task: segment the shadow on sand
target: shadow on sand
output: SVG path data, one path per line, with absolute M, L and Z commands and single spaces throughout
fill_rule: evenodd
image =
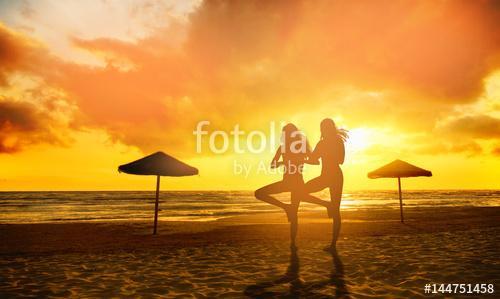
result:
M 328 298 L 350 298 L 350 296 L 344 280 L 344 268 L 341 259 L 336 251 L 331 252 L 332 258 L 332 267 L 330 277 L 322 281 L 306 283 L 300 277 L 300 264 L 298 255 L 296 249 L 291 249 L 290 256 L 290 263 L 285 274 L 281 277 L 274 280 L 262 282 L 248 286 L 243 293 L 250 298 L 297 298 L 301 297 Z M 270 290 L 274 287 L 283 284 L 289 284 L 289 290 L 282 292 Z M 320 291 L 328 287 L 333 287 L 334 291 L 330 294 L 320 293 Z

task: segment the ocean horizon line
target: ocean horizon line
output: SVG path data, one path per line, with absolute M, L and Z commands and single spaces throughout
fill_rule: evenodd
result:
M 0 194 L 2 193 L 19 192 L 34 192 L 32 193 L 41 192 L 95 192 L 153 192 L 157 192 L 153 190 L 143 189 L 126 189 L 126 190 L 108 189 L 77 190 L 68 189 L 53 190 L 0 190 Z M 161 193 L 168 192 L 252 192 L 256 189 L 171 189 L 169 190 L 160 190 Z M 424 191 L 500 191 L 500 188 L 495 189 L 491 188 L 446 188 L 434 189 L 430 188 L 426 189 L 422 188 L 423 189 L 405 189 L 404 193 L 405 192 Z M 367 192 L 371 191 L 378 192 L 382 192 L 386 191 L 391 192 L 397 192 L 397 190 L 388 188 L 390 189 L 358 189 L 344 190 L 343 193 L 356 192 Z

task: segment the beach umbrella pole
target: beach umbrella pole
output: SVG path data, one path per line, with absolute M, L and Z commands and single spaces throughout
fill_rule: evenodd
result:
M 157 234 L 157 227 L 159 207 L 160 176 L 175 176 L 175 177 L 195 175 L 199 173 L 197 169 L 186 164 L 162 152 L 157 152 L 132 162 L 118 166 L 118 172 L 124 172 L 129 174 L 155 176 L 157 177 L 156 186 L 156 192 L 155 209 L 153 235 Z
M 402 194 L 401 185 L 401 177 L 412 177 L 425 176 L 429 177 L 432 176 L 432 172 L 418 167 L 401 160 L 396 160 L 386 165 L 368 173 L 368 178 L 374 179 L 381 178 L 398 178 L 398 187 L 400 207 L 400 219 L 401 223 L 404 223 L 403 210 Z
M 401 186 L 401 180 L 399 176 L 398 179 L 398 186 L 399 194 L 400 210 L 400 216 L 402 224 L 404 222 L 403 211 L 402 197 Z
M 160 177 L 158 174 L 157 178 L 156 187 L 156 198 L 155 207 L 154 226 L 153 235 L 156 235 L 157 231 L 158 212 L 159 208 L 159 193 L 160 181 Z

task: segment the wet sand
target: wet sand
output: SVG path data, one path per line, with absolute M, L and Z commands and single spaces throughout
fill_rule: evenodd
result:
M 301 213 L 297 252 L 291 251 L 288 245 L 288 224 L 282 214 L 262 214 L 229 218 L 207 222 L 163 222 L 159 224 L 159 235 L 151 236 L 151 223 L 138 222 L 35 224 L 0 225 L 0 297 L 113 297 L 152 297 L 156 296 L 209 298 L 218 297 L 269 297 L 318 297 L 389 297 L 394 298 L 429 297 L 423 293 L 425 283 L 494 283 L 497 290 L 500 286 L 500 208 L 443 208 L 439 209 L 415 209 L 406 211 L 406 224 L 400 224 L 398 210 L 384 210 L 365 212 L 343 212 L 344 222 L 336 256 L 321 250 L 329 241 L 332 225 L 323 213 Z

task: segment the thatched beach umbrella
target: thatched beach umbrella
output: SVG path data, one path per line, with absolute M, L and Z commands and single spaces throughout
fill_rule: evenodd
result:
M 400 208 L 401 222 L 404 222 L 403 213 L 402 199 L 401 186 L 401 178 L 408 177 L 413 177 L 424 176 L 428 177 L 432 176 L 432 172 L 418 167 L 408 163 L 401 160 L 396 160 L 384 166 L 373 171 L 368 173 L 368 177 L 372 179 L 381 178 L 398 178 L 398 184 L 399 194 Z
M 183 176 L 189 176 L 198 174 L 198 169 L 190 166 L 162 152 L 157 152 L 155 153 L 130 163 L 119 166 L 118 171 L 130 174 L 139 175 L 154 175 L 157 177 L 156 190 L 155 215 L 154 220 L 154 227 L 153 234 L 156 234 L 157 230 L 157 226 L 159 202 L 159 198 L 160 176 L 172 176 L 176 177 Z

